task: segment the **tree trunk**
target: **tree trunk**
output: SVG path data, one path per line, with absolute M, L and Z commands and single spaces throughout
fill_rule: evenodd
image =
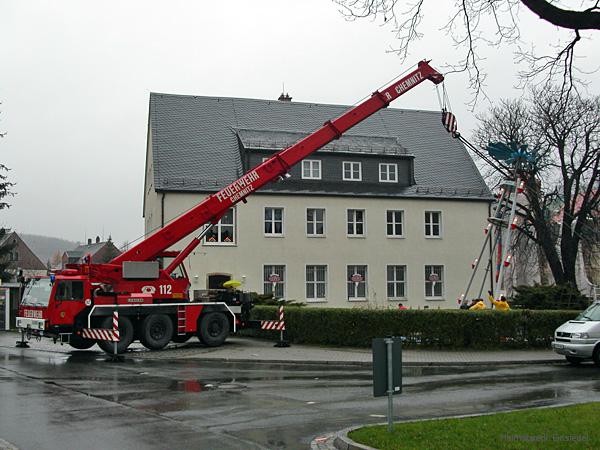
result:
M 534 220 L 533 225 L 536 231 L 538 241 L 541 249 L 545 257 L 553 276 L 554 280 L 557 285 L 563 285 L 567 282 L 561 260 L 556 247 L 555 241 L 552 237 L 550 226 L 544 219 L 540 220 Z

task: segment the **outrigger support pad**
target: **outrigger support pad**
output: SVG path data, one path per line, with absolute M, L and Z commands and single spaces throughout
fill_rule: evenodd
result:
M 21 330 L 21 339 L 20 341 L 16 341 L 16 347 L 19 348 L 28 348 L 30 347 L 28 343 L 25 339 L 25 331 L 23 330 Z

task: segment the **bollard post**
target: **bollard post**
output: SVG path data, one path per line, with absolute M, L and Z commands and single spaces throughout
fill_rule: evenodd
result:
M 387 338 L 385 339 L 387 354 L 387 378 L 388 384 L 387 388 L 388 400 L 388 432 L 393 432 L 393 396 L 394 392 L 393 371 L 393 352 L 392 354 L 393 338 Z
M 388 432 L 393 433 L 393 396 L 402 393 L 402 349 L 401 342 L 402 338 L 393 336 L 384 338 L 376 338 L 372 340 L 373 360 L 373 395 L 376 397 L 388 396 Z

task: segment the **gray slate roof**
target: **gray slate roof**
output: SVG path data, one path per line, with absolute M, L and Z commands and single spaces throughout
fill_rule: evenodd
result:
M 68 251 L 69 255 L 74 255 L 79 254 L 81 257 L 85 254 L 95 254 L 107 244 L 106 240 L 105 242 L 101 242 L 89 244 L 82 244 L 76 247 L 75 249 Z
M 163 191 L 213 192 L 225 187 L 249 169 L 243 167 L 242 152 L 252 149 L 279 150 L 320 127 L 327 120 L 334 119 L 349 109 L 350 106 L 233 98 L 194 96 L 150 93 L 150 118 L 154 173 L 154 190 Z M 338 140 L 318 152 L 374 153 L 384 155 L 414 155 L 415 185 L 396 189 L 392 192 L 386 192 L 389 186 L 373 186 L 372 192 L 354 192 L 360 183 L 349 184 L 341 182 L 324 190 L 318 183 L 305 183 L 301 190 L 297 182 L 291 183 L 288 190 L 285 183 L 264 186 L 260 192 L 295 193 L 335 195 L 362 195 L 480 199 L 491 200 L 491 194 L 463 145 L 448 134 L 441 125 L 441 112 L 397 109 L 391 107 L 380 111 L 357 125 Z
M 344 134 L 339 138 L 321 148 L 319 152 L 390 155 L 407 155 L 407 150 L 400 143 L 398 137 L 386 136 L 378 136 L 372 135 L 364 136 L 352 134 Z M 309 133 L 296 131 L 268 130 L 254 130 L 238 129 L 237 134 L 242 144 L 245 149 L 264 150 L 270 150 L 277 151 L 290 146 L 308 135 Z

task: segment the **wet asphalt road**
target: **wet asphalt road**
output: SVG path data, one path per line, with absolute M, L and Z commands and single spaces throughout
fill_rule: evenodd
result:
M 127 358 L 123 363 L 107 363 L 103 353 L 95 351 L 75 351 L 68 353 L 0 347 L 0 437 L 23 449 L 155 449 L 307 449 L 314 438 L 357 424 L 383 422 L 387 411 L 387 398 L 373 398 L 370 367 L 326 364 L 292 364 Z M 413 419 L 506 410 L 525 407 L 600 400 L 600 370 L 590 365 L 574 368 L 562 363 L 553 365 L 479 366 L 457 367 L 406 367 L 404 371 L 404 393 L 395 399 L 396 419 Z

